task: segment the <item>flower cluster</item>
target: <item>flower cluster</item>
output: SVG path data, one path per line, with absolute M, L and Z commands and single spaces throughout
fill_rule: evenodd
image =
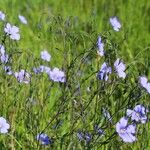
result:
M 18 82 L 22 83 L 22 82 L 27 84 L 30 83 L 31 77 L 31 75 L 29 73 L 22 69 L 20 72 L 15 72 L 14 74 L 15 76 L 18 81 Z
M 106 63 L 107 62 L 104 62 L 101 67 L 101 68 L 98 73 L 97 75 L 100 80 L 103 80 L 107 81 L 108 79 L 108 75 L 112 73 L 112 71 L 111 67 L 108 67 Z M 119 57 L 114 63 L 115 72 L 116 72 L 119 77 L 125 79 L 126 76 L 125 69 L 126 68 L 124 63 L 120 61 Z
M 120 120 L 116 125 L 116 130 L 118 134 L 122 139 L 124 142 L 128 142 L 131 143 L 137 140 L 135 136 L 134 136 L 136 132 L 136 126 L 131 124 L 132 125 L 128 125 L 128 119 L 124 117 L 120 119 Z
M 121 118 L 119 122 L 117 122 L 116 127 L 116 131 L 123 141 L 131 143 L 137 140 L 136 135 L 136 131 L 137 123 L 142 123 L 142 124 L 146 123 L 147 119 L 147 117 L 146 113 L 148 112 L 144 106 L 140 105 L 136 105 L 133 109 L 127 109 L 127 111 L 126 116 Z M 117 58 L 115 62 L 113 67 L 114 69 L 114 73 L 116 73 L 118 77 L 124 79 L 126 78 L 126 74 L 125 69 L 126 71 L 126 66 L 120 58 Z M 113 69 L 109 66 L 107 62 L 104 62 L 101 67 L 97 75 L 98 79 L 106 81 L 108 81 L 109 77 L 111 74 Z M 143 87 L 149 94 L 150 92 L 150 82 L 148 82 L 148 79 L 144 76 L 139 77 L 140 86 Z M 110 17 L 110 22 L 113 27 L 113 28 L 115 31 L 119 31 L 121 27 L 121 25 L 117 18 L 115 17 L 111 18 Z M 103 57 L 105 52 L 106 54 L 106 50 L 104 53 L 104 43 L 102 43 L 102 41 L 101 37 L 98 37 L 98 54 Z M 107 117 L 109 121 L 111 121 L 111 117 L 109 113 L 104 109 L 103 108 L 103 113 L 105 117 Z M 129 122 L 130 120 L 130 124 Z
M 55 82 L 65 82 L 66 78 L 65 80 L 65 74 L 64 72 L 60 70 L 56 67 L 53 69 L 51 69 L 51 68 L 47 66 L 41 65 L 41 66 L 37 68 L 33 68 L 33 71 L 37 74 L 44 72 L 45 73 L 49 76 L 50 80 L 54 81 Z M 42 59 L 49 62 L 51 58 L 51 55 L 45 50 L 41 52 L 41 59 Z
M 119 77 L 125 79 L 126 75 L 125 71 L 126 67 L 126 66 L 118 57 L 117 59 L 114 63 L 114 67 L 115 71 Z M 107 66 L 107 62 L 104 62 L 102 65 L 100 70 L 97 75 L 100 80 L 104 80 L 107 81 L 108 79 L 108 75 L 112 73 L 112 71 L 111 67 L 109 67 Z M 100 56 L 105 56 L 103 55 L 107 52 L 104 52 L 104 42 L 103 44 L 102 39 L 99 35 L 97 44 L 98 46 L 98 51 L 97 51 Z M 114 18 L 110 18 L 110 22 L 114 29 L 114 30 L 119 31 L 120 27 L 121 29 L 121 24 L 119 22 L 116 17 L 112 17 Z
M 87 132 L 83 133 L 85 132 L 79 131 L 78 130 L 77 135 L 78 139 L 81 141 L 86 141 L 87 143 L 91 141 L 92 137 L 92 135 Z
M 127 117 L 125 117 L 121 118 L 119 122 L 116 125 L 116 130 L 118 134 L 122 139 L 124 142 L 128 142 L 131 143 L 137 140 L 136 136 L 135 138 L 136 130 L 136 123 L 146 123 L 147 119 L 146 113 L 147 111 L 144 106 L 140 105 L 136 105 L 133 110 L 129 109 L 127 109 Z M 133 123 L 134 124 L 128 124 L 128 123 L 129 117 Z
M 111 74 L 112 71 L 110 66 L 109 68 L 105 62 L 102 64 L 102 65 L 100 70 L 97 75 L 100 80 L 103 80 L 107 81 L 108 79 L 108 75 Z

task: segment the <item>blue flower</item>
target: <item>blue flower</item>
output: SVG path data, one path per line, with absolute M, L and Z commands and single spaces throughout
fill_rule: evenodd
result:
M 51 55 L 45 50 L 41 52 L 41 59 L 42 59 L 49 62 L 51 58 Z
M 121 25 L 117 18 L 118 17 L 112 17 L 111 19 L 110 17 L 110 22 L 112 26 L 115 31 L 119 31 L 121 27 Z
M 48 145 L 53 143 L 52 139 L 49 138 L 47 134 L 43 133 L 41 133 L 37 135 L 37 140 L 41 142 L 41 144 L 46 145 Z
M 25 17 L 21 15 L 18 15 L 19 20 L 24 24 L 27 24 L 27 21 Z
M 22 82 L 27 84 L 30 83 L 31 77 L 29 73 L 22 69 L 20 72 L 15 72 L 14 74 L 15 76 L 18 81 L 18 82 L 22 83 Z
M 80 131 L 78 131 L 77 134 L 78 139 L 81 141 L 83 141 L 85 137 L 84 138 L 84 133 Z
M 141 76 L 140 78 L 139 76 L 140 85 L 147 90 L 147 91 L 150 95 L 150 83 L 149 83 L 147 78 L 145 76 Z
M 5 15 L 1 10 L 0 12 L 0 20 L 4 21 L 5 19 Z
M 6 64 L 8 61 L 9 57 L 6 53 L 5 51 L 5 47 L 2 45 L 0 45 L 0 59 L 2 63 Z
M 96 131 L 96 135 L 97 134 L 100 136 L 104 135 L 104 130 L 103 130 L 99 127 L 97 126 L 99 125 L 95 125 L 94 130 Z
M 10 66 L 4 66 L 4 71 L 7 73 L 5 74 L 12 75 L 13 73 Z
M 85 135 L 85 139 L 87 143 L 91 141 L 92 137 L 91 134 L 90 134 L 86 132 Z
M 16 40 L 20 40 L 19 28 L 15 26 L 11 26 L 10 23 L 7 23 L 5 28 L 4 29 L 5 33 L 10 36 L 11 39 Z
M 105 118 L 106 118 L 111 122 L 112 122 L 112 118 L 109 112 L 107 112 L 109 111 L 104 108 L 102 108 L 103 113 Z
M 98 46 L 98 51 L 97 51 L 100 56 L 104 56 L 104 43 L 103 45 L 102 40 L 100 36 L 99 35 L 97 44 Z
M 4 46 L 0 44 L 0 51 L 1 55 L 5 54 L 5 47 Z
M 86 141 L 87 143 L 91 141 L 92 137 L 91 134 L 87 133 L 89 132 L 84 133 L 80 131 L 78 131 L 77 134 L 78 139 L 81 141 Z
M 125 64 L 122 62 L 121 62 L 119 58 L 115 61 L 114 65 L 115 69 L 115 70 L 117 73 L 119 77 L 124 79 L 126 77 L 126 73 L 124 72 L 126 68 Z
M 133 110 L 129 109 L 127 109 L 127 116 L 131 117 L 131 120 L 134 120 L 138 122 L 140 121 L 142 123 L 146 123 L 147 120 L 146 111 L 145 107 L 141 105 L 136 105 Z
M 127 125 L 128 121 L 127 118 L 124 117 L 120 119 L 120 120 L 116 125 L 116 130 L 118 134 L 122 139 L 124 142 L 128 142 L 131 143 L 137 140 L 135 136 L 134 135 L 136 132 L 136 126 L 134 125 Z
M 9 56 L 6 54 L 2 54 L 0 57 L 2 63 L 6 64 L 8 62 Z
M 42 65 L 37 68 L 33 68 L 34 73 L 38 74 L 44 72 L 48 74 L 50 73 L 51 69 L 49 67 Z
M 65 82 L 65 73 L 64 72 L 59 70 L 58 68 L 55 68 L 49 72 L 49 78 L 55 82 Z
M 100 70 L 97 75 L 100 80 L 104 80 L 107 81 L 108 79 L 108 75 L 111 74 L 111 67 L 108 67 L 106 63 L 104 62 L 102 65 Z
M 7 133 L 9 128 L 10 128 L 10 125 L 7 123 L 5 118 L 1 117 L 0 118 L 0 133 L 4 133 L 3 134 Z

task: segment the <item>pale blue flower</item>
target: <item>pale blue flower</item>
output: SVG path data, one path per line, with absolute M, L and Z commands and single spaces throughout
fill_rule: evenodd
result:
M 5 19 L 5 15 L 1 10 L 0 12 L 0 20 L 4 21 Z
M 127 116 L 131 117 L 131 120 L 134 120 L 138 122 L 145 123 L 146 123 L 147 120 L 146 111 L 145 107 L 141 105 L 136 105 L 133 110 L 129 109 L 127 109 Z
M 111 72 L 111 67 L 108 67 L 106 63 L 104 62 L 102 65 L 100 70 L 97 75 L 100 80 L 104 80 L 107 81 L 108 79 L 108 75 L 111 74 L 112 70 Z
M 3 134 L 7 133 L 9 128 L 10 128 L 10 125 L 7 123 L 5 118 L 1 117 L 0 118 L 0 133 L 4 133 Z
M 83 131 L 78 131 L 77 134 L 78 139 L 81 141 L 86 141 L 87 143 L 91 141 L 92 137 L 92 135 L 87 132 L 85 133 L 81 132 Z
M 5 33 L 10 36 L 11 39 L 16 40 L 20 40 L 19 28 L 15 26 L 11 26 L 11 24 L 9 23 L 7 23 L 5 28 L 4 29 Z
M 22 83 L 22 82 L 27 84 L 30 83 L 31 77 L 29 73 L 22 69 L 20 72 L 15 72 L 14 74 L 15 76 L 18 81 L 18 82 Z
M 117 73 L 119 77 L 124 79 L 126 76 L 126 75 L 125 71 L 126 67 L 124 63 L 120 61 L 119 57 L 115 62 L 114 64 L 115 70 Z
M 78 139 L 81 141 L 83 141 L 85 137 L 83 132 L 79 131 L 78 130 L 77 135 Z
M 106 118 L 111 122 L 112 122 L 112 118 L 109 112 L 107 112 L 109 111 L 104 108 L 102 108 L 103 114 L 105 118 Z
M 112 26 L 115 31 L 119 31 L 121 27 L 121 25 L 117 18 L 118 17 L 112 17 L 111 19 L 110 17 L 110 22 Z
M 90 133 L 86 132 L 85 135 L 85 139 L 87 143 L 91 141 L 92 137 L 92 135 Z
M 95 125 L 94 130 L 95 130 L 97 135 L 102 136 L 104 135 L 104 130 L 99 127 L 97 126 L 99 125 Z
M 37 74 L 44 72 L 48 74 L 49 74 L 51 70 L 50 67 L 49 67 L 42 65 L 37 68 L 33 68 L 33 71 Z
M 120 119 L 120 120 L 116 125 L 116 130 L 118 134 L 122 139 L 124 142 L 128 142 L 131 143 L 137 140 L 135 136 L 134 135 L 136 132 L 136 126 L 134 125 L 129 125 L 127 124 L 128 122 L 127 118 L 124 117 Z
M 51 55 L 45 50 L 41 52 L 41 59 L 42 59 L 49 62 L 51 58 Z
M 9 58 L 7 54 L 2 54 L 0 57 L 2 63 L 6 64 L 7 63 Z
M 24 24 L 27 24 L 27 21 L 25 17 L 21 15 L 18 15 L 19 20 Z
M 64 72 L 59 70 L 58 68 L 55 68 L 49 72 L 49 75 L 50 79 L 54 81 L 55 82 L 65 82 L 65 73 Z
M 10 66 L 4 66 L 4 71 L 5 69 L 6 74 L 10 75 L 14 74 L 13 73 Z
M 41 144 L 46 145 L 48 145 L 53 143 L 52 139 L 49 138 L 47 134 L 43 133 L 41 133 L 37 135 L 37 140 L 41 142 Z
M 98 51 L 97 51 L 100 56 L 104 56 L 104 43 L 102 43 L 102 40 L 100 36 L 99 35 L 97 44 L 98 46 Z
M 150 95 L 150 83 L 149 83 L 147 78 L 145 76 L 141 76 L 140 78 L 139 76 L 140 85 L 147 90 L 147 91 Z
M 5 54 L 5 47 L 4 46 L 0 44 L 0 51 L 1 55 Z

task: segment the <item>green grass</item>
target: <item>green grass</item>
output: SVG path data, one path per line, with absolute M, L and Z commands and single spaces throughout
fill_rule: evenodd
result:
M 8 64 L 16 71 L 20 69 L 25 69 L 31 73 L 33 67 L 43 64 L 52 68 L 56 67 L 60 68 L 66 72 L 67 80 L 67 84 L 52 83 L 45 74 L 38 75 L 32 74 L 31 85 L 19 84 L 13 76 L 6 75 L 2 69 L 3 65 L 0 66 L 0 97 L 1 95 L 0 115 L 7 119 L 11 127 L 8 134 L 4 135 L 0 134 L 0 150 L 7 149 L 17 150 L 21 149 L 25 150 L 58 149 L 68 150 L 73 149 L 103 149 L 110 149 L 114 150 L 118 149 L 125 150 L 131 149 L 136 150 L 149 150 L 150 144 L 149 140 L 150 130 L 149 122 L 143 125 L 139 125 L 137 135 L 138 141 L 132 144 L 128 144 L 121 142 L 120 138 L 116 135 L 106 143 L 105 141 L 115 132 L 115 125 L 124 114 L 128 107 L 132 108 L 139 103 L 149 107 L 149 98 L 144 91 L 136 87 L 138 80 L 138 76 L 145 74 L 150 80 L 150 16 L 150 2 L 147 0 L 139 0 L 135 1 L 131 0 L 75 0 L 56 0 L 21 0 L 5 0 L 0 2 L 0 10 L 4 12 L 7 16 L 7 22 L 20 27 L 21 41 L 15 42 L 7 38 L 5 42 L 5 46 L 9 55 L 11 55 L 12 62 Z M 97 80 L 96 73 L 100 68 L 103 61 L 108 61 L 111 66 L 117 57 L 122 58 L 127 67 L 128 76 L 126 81 L 122 80 L 116 78 L 115 74 L 111 75 L 112 82 L 105 83 Z M 78 130 L 93 131 L 93 126 L 96 122 L 105 129 L 107 135 L 97 140 L 95 138 L 90 145 L 78 140 L 76 134 Z M 96 43 L 98 35 L 102 36 L 105 42 L 105 47 L 109 55 L 105 58 L 98 57 L 96 50 Z M 47 134 L 54 139 L 54 143 L 49 146 L 42 146 L 36 139 L 36 135 L 44 130 Z M 114 32 L 108 20 L 113 16 L 117 16 L 122 24 L 121 32 Z M 45 62 L 40 59 L 40 51 L 47 48 L 52 57 L 51 62 Z M 103 117 L 102 111 L 102 107 L 106 107 L 113 117 L 113 124 Z M 18 14 L 24 15 L 28 21 L 28 25 L 21 24 L 18 19 Z M 1 33 L 0 38 L 2 42 L 4 22 L 0 22 Z M 60 125 L 55 129 L 52 127 L 62 121 L 62 125 Z M 135 98 L 139 93 L 143 94 L 141 98 Z M 91 87 L 91 91 L 87 92 L 87 87 Z

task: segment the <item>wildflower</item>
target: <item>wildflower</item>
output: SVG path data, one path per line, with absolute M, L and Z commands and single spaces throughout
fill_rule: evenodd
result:
M 78 131 L 77 134 L 78 139 L 81 141 L 83 141 L 85 137 L 84 138 L 84 133 L 80 131 Z
M 115 62 L 114 65 L 116 71 L 119 77 L 124 79 L 126 77 L 126 73 L 124 72 L 126 67 L 124 63 L 120 61 L 119 57 Z
M 20 21 L 24 24 L 27 24 L 27 21 L 25 17 L 20 15 L 18 17 Z
M 49 72 L 49 75 L 50 79 L 54 81 L 55 82 L 65 82 L 65 73 L 64 72 L 59 70 L 58 68 L 55 68 Z
M 0 133 L 4 133 L 3 134 L 7 133 L 9 128 L 10 128 L 10 125 L 7 123 L 5 118 L 1 117 L 0 118 Z
M 103 110 L 104 117 L 107 118 L 111 123 L 112 121 L 111 116 L 109 112 L 104 108 L 102 108 Z
M 141 76 L 140 78 L 139 76 L 139 79 L 141 86 L 145 88 L 150 95 L 150 83 L 149 83 L 147 78 L 145 76 Z
M 1 55 L 4 54 L 5 54 L 5 47 L 2 45 L 0 45 L 0 51 Z
M 90 142 L 92 137 L 88 132 L 84 133 L 80 131 L 78 131 L 77 134 L 78 139 L 81 141 L 86 141 L 87 143 Z
M 41 73 L 41 72 L 40 68 L 35 68 L 34 66 L 33 70 L 35 74 L 37 74 Z
M 45 50 L 41 52 L 41 59 L 45 60 L 49 62 L 51 58 L 51 55 Z
M 33 68 L 33 71 L 37 74 L 44 72 L 48 74 L 49 74 L 49 73 L 51 69 L 49 67 L 41 65 L 41 66 L 37 68 Z
M 1 10 L 0 13 L 0 20 L 4 20 L 3 21 L 5 20 L 5 15 Z
M 117 18 L 118 17 L 112 17 L 111 19 L 110 17 L 110 22 L 112 26 L 115 31 L 119 31 L 121 27 L 121 25 Z
M 127 116 L 131 117 L 131 120 L 134 120 L 138 122 L 141 121 L 141 123 L 146 123 L 147 118 L 146 114 L 146 110 L 144 106 L 140 105 L 136 105 L 133 110 L 129 109 L 127 109 Z
M 0 59 L 2 63 L 6 64 L 7 63 L 9 58 L 7 54 L 5 53 L 5 49 L 3 45 L 0 45 Z
M 9 58 L 7 54 L 2 54 L 0 58 L 2 63 L 6 64 L 7 63 Z
M 102 40 L 100 36 L 99 35 L 97 44 L 98 46 L 98 51 L 97 51 L 100 56 L 104 56 L 104 43 L 102 43 Z
M 38 67 L 40 68 L 41 72 L 44 72 L 48 74 L 49 73 L 51 69 L 49 67 L 45 66 L 40 65 L 42 66 Z
M 37 135 L 37 140 L 39 141 L 44 145 L 48 145 L 53 143 L 52 139 L 49 138 L 47 134 L 43 133 L 41 133 Z
M 107 81 L 108 79 L 108 74 L 111 74 L 111 67 L 108 67 L 106 63 L 104 62 L 102 65 L 100 70 L 97 75 L 100 80 L 104 80 Z
M 27 84 L 31 81 L 30 80 L 31 77 L 29 73 L 25 72 L 25 70 L 21 70 L 20 72 L 15 72 L 14 74 L 16 78 L 18 81 L 18 82 L 22 83 L 23 82 Z
M 19 28 L 15 26 L 12 26 L 8 23 L 7 23 L 5 28 L 4 29 L 5 33 L 10 36 L 11 39 L 16 40 L 20 40 Z
M 12 75 L 13 73 L 10 66 L 4 66 L 4 71 L 7 73 L 5 74 Z
M 99 129 L 98 125 L 96 125 L 94 126 L 94 130 L 95 130 L 97 135 L 101 136 L 104 135 L 104 131 L 100 128 Z
M 91 134 L 90 134 L 86 132 L 85 135 L 85 139 L 87 143 L 91 141 L 92 137 Z
M 127 118 L 124 117 L 120 119 L 120 120 L 116 125 L 116 130 L 118 134 L 122 139 L 124 142 L 128 142 L 131 143 L 137 140 L 135 136 L 134 135 L 136 131 L 136 126 L 134 125 L 127 125 L 128 121 Z

